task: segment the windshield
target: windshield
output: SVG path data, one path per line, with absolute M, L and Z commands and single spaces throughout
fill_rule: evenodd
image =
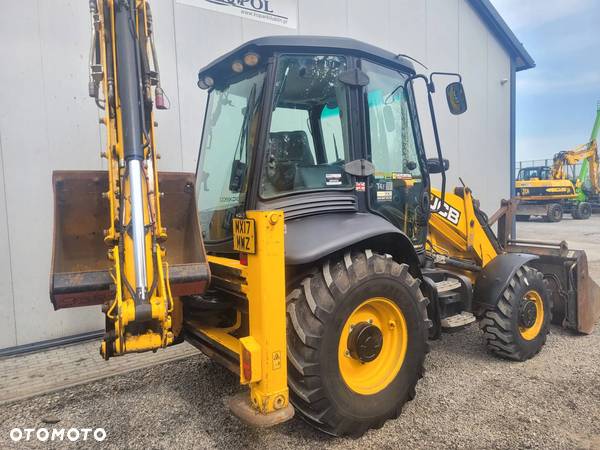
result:
M 535 179 L 546 180 L 550 178 L 550 167 L 532 167 L 530 168 L 521 169 L 518 176 L 518 180 L 523 180 L 525 181 Z
M 221 90 L 214 90 L 209 96 L 196 183 L 198 208 L 204 238 L 208 243 L 223 240 L 232 237 L 232 219 L 239 210 L 243 210 L 248 184 L 248 169 L 251 159 L 254 140 L 258 133 L 257 125 L 265 75 L 262 71 L 250 77 L 230 85 Z

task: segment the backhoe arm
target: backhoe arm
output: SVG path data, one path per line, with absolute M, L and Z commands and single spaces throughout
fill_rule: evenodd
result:
M 102 304 L 106 319 L 106 333 L 100 352 L 106 358 L 132 352 L 155 350 L 175 343 L 182 327 L 181 296 L 203 293 L 209 281 L 209 271 L 197 217 L 193 174 L 175 173 L 158 173 L 153 108 L 165 109 L 165 97 L 161 86 L 153 39 L 153 25 L 148 2 L 136 0 L 91 0 L 89 4 L 92 21 L 89 94 L 104 113 L 101 120 L 106 132 L 106 150 L 101 154 L 107 161 L 107 171 L 57 171 L 53 176 L 55 200 L 52 269 L 50 280 L 50 297 L 56 309 Z M 160 199 L 165 198 L 163 218 Z
M 165 253 L 160 245 L 166 238 L 166 232 L 161 223 L 158 183 L 152 109 L 153 105 L 152 89 L 155 85 L 161 95 L 159 73 L 150 69 L 152 24 L 147 3 L 133 0 L 91 0 L 90 5 L 94 30 L 90 86 L 90 92 L 104 111 L 103 122 L 106 126 L 109 185 L 107 195 L 110 205 L 110 226 L 105 232 L 105 242 L 110 246 L 109 257 L 114 263 L 112 274 L 116 288 L 115 298 L 107 313 L 107 318 L 114 323 L 102 346 L 103 357 L 127 352 L 149 350 L 167 346 L 173 342 L 172 323 L 173 299 L 170 294 L 169 282 L 165 277 L 162 259 Z M 102 87 L 103 99 L 97 85 Z
M 565 166 L 573 166 L 582 161 L 582 164 L 577 181 L 577 187 L 579 188 L 589 179 L 594 193 L 600 193 L 600 189 L 598 177 L 599 171 L 599 159 L 596 139 L 589 142 L 589 143 L 581 145 L 572 150 L 561 152 L 555 155 L 552 176 L 555 179 L 566 179 L 567 175 L 565 171 Z

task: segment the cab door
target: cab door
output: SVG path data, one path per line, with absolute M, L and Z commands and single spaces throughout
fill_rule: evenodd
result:
M 368 198 L 370 210 L 384 217 L 401 230 L 410 238 L 415 246 L 422 246 L 426 240 L 428 211 L 423 210 L 426 185 L 413 132 L 413 126 L 408 101 L 408 93 L 404 91 L 405 74 L 368 61 L 362 61 L 362 70 L 370 79 L 364 90 L 364 103 L 366 111 L 367 154 L 375 169 L 375 173 L 370 177 L 368 189 Z

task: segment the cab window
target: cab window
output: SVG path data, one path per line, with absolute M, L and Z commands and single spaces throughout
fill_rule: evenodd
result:
M 247 77 L 232 84 L 211 92 L 208 101 L 204 131 L 200 153 L 199 170 L 197 174 L 196 193 L 199 214 L 205 242 L 216 242 L 230 238 L 232 234 L 231 222 L 234 216 L 240 211 L 244 210 L 248 181 L 249 164 L 252 159 L 252 151 L 258 131 L 258 120 L 265 77 L 264 71 L 249 73 Z
M 533 167 L 529 168 L 521 169 L 519 173 L 518 180 L 528 181 L 534 179 L 545 180 L 550 179 L 551 176 L 549 167 Z
M 345 58 L 337 56 L 303 55 L 280 56 L 278 64 L 276 81 L 274 91 L 274 105 L 266 151 L 266 163 L 261 178 L 260 194 L 263 199 L 305 191 L 345 189 L 351 188 L 351 179 L 343 170 L 343 166 L 349 159 L 349 144 L 346 121 L 348 116 L 347 111 L 346 86 L 338 80 L 339 74 L 346 70 L 347 64 Z

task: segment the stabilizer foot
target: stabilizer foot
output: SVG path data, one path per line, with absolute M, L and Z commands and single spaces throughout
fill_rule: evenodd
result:
M 271 427 L 280 424 L 289 420 L 294 416 L 294 407 L 290 404 L 283 408 L 267 414 L 260 413 L 251 403 L 248 392 L 241 392 L 229 398 L 227 402 L 232 414 L 242 422 L 250 426 L 264 428 Z

